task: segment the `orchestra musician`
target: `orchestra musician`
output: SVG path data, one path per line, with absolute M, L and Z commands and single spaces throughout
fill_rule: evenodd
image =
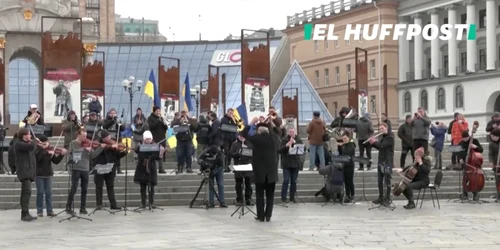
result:
M 378 161 L 377 176 L 379 197 L 371 203 L 378 204 L 390 204 L 391 187 L 390 180 L 392 172 L 394 152 L 394 145 L 395 141 L 393 132 L 388 130 L 388 125 L 382 122 L 379 127 L 380 134 L 381 138 L 377 142 L 377 138 L 375 136 L 370 138 L 368 142 L 372 145 L 372 147 L 379 151 L 378 157 Z M 384 181 L 386 186 L 386 195 L 384 199 Z
M 165 120 L 161 114 L 161 108 L 157 106 L 154 106 L 151 114 L 148 118 L 147 120 L 147 124 L 155 142 L 159 142 L 162 141 L 161 145 L 166 148 L 166 132 L 168 128 L 168 124 L 167 120 Z M 163 167 L 163 162 L 164 161 L 160 160 L 158 162 L 159 166 L 158 173 L 165 174 L 166 172 Z
M 415 167 L 418 171 L 416 175 L 408 185 L 404 191 L 403 190 L 403 194 L 408 200 L 408 204 L 403 207 L 406 209 L 414 209 L 416 206 L 413 197 L 413 190 L 420 190 L 429 186 L 430 181 L 429 178 L 429 174 L 431 170 L 431 160 L 429 156 L 425 156 L 425 151 L 423 147 L 421 147 L 415 150 L 414 155 L 415 160 L 413 164 L 400 169 L 398 169 L 398 173 L 402 173 L 407 170 L 411 167 Z
M 23 123 L 31 125 L 44 125 L 44 120 L 41 114 L 38 110 L 38 106 L 35 104 L 31 104 L 30 107 L 29 111 L 28 111 L 26 116 L 23 120 Z
M 334 119 L 331 124 L 331 128 L 342 127 L 343 125 L 343 121 L 347 115 L 350 111 L 350 109 L 346 107 L 342 107 L 340 111 L 339 112 L 339 116 Z
M 141 208 L 146 208 L 146 201 L 148 196 L 149 206 L 154 209 L 154 192 L 155 194 L 154 188 L 157 184 L 157 178 L 158 174 L 156 165 L 157 159 L 144 158 L 139 155 L 134 176 L 134 182 L 140 185 L 141 203 Z M 143 144 L 154 144 L 152 132 L 146 130 L 143 134 Z M 164 149 L 161 145 L 160 157 L 162 157 Z M 138 152 L 140 145 L 137 145 L 135 151 Z M 149 185 L 149 191 L 147 189 Z
M 51 217 L 55 216 L 52 206 L 52 178 L 54 174 L 52 166 L 52 163 L 57 165 L 61 162 L 64 157 L 66 153 L 66 149 L 62 149 L 58 150 L 50 147 L 48 139 L 45 135 L 40 135 L 39 138 L 40 142 L 35 150 L 36 164 L 37 164 L 36 173 L 36 184 L 37 194 L 36 199 L 37 217 L 43 217 L 44 197 L 47 216 Z
M 14 144 L 14 147 L 17 171 L 17 177 L 21 184 L 21 195 L 20 199 L 21 211 L 21 220 L 29 222 L 37 219 L 37 217 L 34 217 L 29 214 L 29 209 L 31 194 L 31 182 L 35 181 L 36 173 L 36 161 L 35 150 L 39 139 L 32 140 L 31 135 L 28 129 L 22 128 L 17 133 L 20 140 Z
M 13 137 L 9 144 L 8 155 L 8 164 L 11 170 L 11 174 L 13 175 L 16 174 L 16 166 L 15 147 L 15 143 L 16 143 L 21 139 L 18 137 L 18 133 L 14 133 Z
M 76 132 L 80 129 L 82 125 L 81 122 L 79 122 L 76 114 L 74 110 L 69 111 L 67 118 L 63 121 L 63 122 L 62 126 L 64 138 L 64 148 L 68 149 L 71 141 L 75 140 L 77 136 L 76 137 Z
M 116 163 L 117 160 L 127 154 L 127 152 L 117 152 L 118 148 L 118 144 L 113 141 L 108 131 L 102 129 L 100 137 L 101 138 L 97 141 L 101 144 L 94 150 L 93 154 L 98 156 L 92 160 L 92 168 L 99 164 L 103 165 L 111 163 Z M 121 209 L 117 205 L 114 189 L 114 182 L 116 175 L 116 165 L 114 165 L 112 171 L 106 174 L 102 174 L 94 173 L 94 180 L 96 187 L 96 203 L 97 209 L 102 208 L 103 190 L 104 182 L 106 185 L 107 193 L 110 204 L 110 209 L 115 210 Z
M 241 206 L 245 202 L 247 206 L 253 205 L 252 197 L 252 193 L 251 178 L 253 174 L 250 170 L 249 172 L 234 172 L 235 183 L 236 181 L 235 188 L 237 197 L 236 198 L 236 203 Z M 252 149 L 252 145 L 250 141 L 248 141 L 242 136 L 238 134 L 237 140 L 231 145 L 230 152 L 231 156 L 234 160 L 234 165 L 242 165 L 251 164 L 252 156 L 242 155 L 243 148 Z M 245 188 L 245 192 L 243 197 L 243 185 Z
M 500 180 L 499 177 L 500 170 L 498 165 L 498 156 L 500 144 L 500 128 L 493 128 L 490 132 L 489 152 L 488 150 L 489 157 L 489 161 L 493 171 L 495 178 L 497 189 L 497 193 L 496 197 L 495 202 L 500 202 L 500 191 L 498 188 L 499 184 L 498 184 Z
M 117 111 L 113 108 L 111 108 L 106 117 L 103 121 L 102 125 L 103 129 L 108 131 L 110 135 L 112 140 L 118 140 L 120 137 L 120 133 L 124 131 L 125 130 L 125 126 L 123 126 L 122 122 L 118 117 Z M 118 174 L 124 174 L 121 170 L 121 168 L 120 159 L 124 157 L 125 155 L 118 157 L 114 163 L 114 169 L 115 167 Z M 124 109 L 121 116 L 123 117 Z
M 344 182 L 345 190 L 344 203 L 349 203 L 354 201 L 355 192 L 354 177 L 354 170 L 355 166 L 354 162 L 352 158 L 355 156 L 356 150 L 356 145 L 350 131 L 346 130 L 341 138 L 343 141 L 337 142 L 337 146 L 341 149 L 338 154 L 351 157 L 351 161 L 347 163 L 343 163 L 343 170 Z
M 463 165 L 467 164 L 466 159 L 469 152 L 469 143 L 470 145 L 470 150 L 475 151 L 473 152 L 483 153 L 483 148 L 478 140 L 475 138 L 472 139 L 472 144 L 470 144 L 470 139 L 471 139 L 470 135 L 468 131 L 463 131 L 462 134 L 462 139 L 459 144 L 462 147 L 463 151 L 459 152 L 458 153 L 458 157 L 460 162 L 463 164 L 462 167 L 466 167 Z M 468 193 L 464 191 L 461 196 L 462 201 L 463 200 L 468 200 Z M 477 192 L 473 192 L 473 200 L 476 201 L 479 199 L 478 194 Z
M 80 200 L 81 198 L 80 207 L 80 214 L 87 214 L 86 207 L 87 195 L 89 179 L 89 170 L 91 165 L 90 161 L 98 156 L 101 152 L 101 150 L 97 150 L 93 151 L 90 145 L 84 145 L 84 143 L 88 141 L 87 136 L 87 132 L 82 128 L 76 131 L 77 138 L 70 143 L 69 151 L 70 149 L 71 175 L 71 188 L 68 197 L 66 205 L 66 212 L 70 214 L 74 213 L 72 206 L 79 182 L 80 182 L 81 193 Z M 76 162 L 73 158 L 73 153 L 81 153 L 81 159 Z
M 188 130 L 185 132 L 179 132 L 175 134 L 177 142 L 176 148 L 177 162 L 177 173 L 183 173 L 185 164 L 187 174 L 188 173 L 193 173 L 192 168 L 192 157 L 194 148 L 193 145 L 193 137 L 196 132 L 197 128 L 197 122 L 193 119 L 189 119 L 187 112 L 183 110 L 181 114 L 179 119 L 173 119 L 171 126 L 175 131 L 175 127 L 184 127 Z
M 237 137 L 237 133 L 230 132 L 228 131 L 224 131 L 220 130 L 220 132 L 222 136 L 222 147 L 221 147 L 225 155 L 225 161 L 224 172 L 230 172 L 229 166 L 231 163 L 230 148 L 232 144 L 236 139 Z M 229 108 L 226 113 L 221 119 L 220 121 L 220 125 L 226 125 L 237 126 L 236 120 L 234 116 L 234 110 L 233 108 Z
M 283 122 L 283 121 L 281 117 L 280 118 L 274 106 L 270 106 L 268 110 L 268 116 L 273 117 L 272 122 L 274 123 L 276 127 L 280 128 L 282 126 Z
M 281 139 L 281 145 L 279 149 L 279 153 L 281 154 L 281 166 L 283 170 L 283 180 L 281 194 L 281 198 L 282 202 L 286 202 L 287 193 L 289 184 L 290 184 L 290 202 L 296 203 L 295 194 L 296 196 L 298 173 L 299 175 L 299 170 L 302 164 L 301 155 L 289 155 L 289 149 L 294 147 L 295 144 L 303 144 L 301 138 L 296 135 L 295 127 L 290 127 L 288 130 L 288 135 Z
M 97 129 L 98 131 L 100 130 L 102 126 L 102 122 L 100 121 L 96 112 L 90 112 L 89 118 L 87 122 L 84 124 L 93 129 Z M 87 131 L 87 139 L 92 140 L 92 138 L 94 135 L 94 131 L 88 130 Z M 96 137 L 98 135 L 97 132 L 95 133 Z

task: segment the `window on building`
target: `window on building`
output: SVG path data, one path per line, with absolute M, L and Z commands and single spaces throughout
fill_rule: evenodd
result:
M 333 102 L 334 116 L 336 117 L 338 113 L 338 103 L 337 102 Z
M 420 92 L 420 107 L 422 107 L 426 110 L 428 110 L 428 94 L 426 90 L 425 89 Z
M 325 50 L 328 50 L 329 48 L 329 40 L 325 40 L 324 42 L 324 46 Z
M 345 40 L 345 43 L 347 46 L 350 45 L 350 39 L 346 39 L 348 40 Z
M 320 85 L 319 72 L 317 69 L 315 72 L 315 78 L 316 86 L 319 87 Z
M 427 69 L 430 71 L 432 65 L 431 62 L 431 58 L 428 58 Z
M 460 68 L 462 73 L 465 73 L 466 72 L 467 62 L 467 54 L 466 52 L 462 52 L 460 55 Z
M 376 77 L 376 69 L 375 60 L 370 60 L 370 75 L 371 79 L 375 79 Z
M 371 111 L 370 109 L 371 113 L 376 113 L 376 97 L 375 95 L 371 95 L 370 97 Z
M 480 49 L 479 52 L 479 60 L 480 70 L 485 70 L 486 68 L 486 50 L 484 49 Z
M 481 28 L 485 28 L 486 27 L 485 22 L 486 24 L 486 9 L 483 9 L 479 11 L 479 26 L 480 30 Z
M 445 103 L 445 92 L 444 88 L 439 88 L 437 92 L 437 109 L 442 110 L 444 110 L 446 106 Z
M 499 4 L 497 12 L 498 22 L 500 25 L 500 6 Z
M 335 74 L 336 79 L 335 81 L 336 85 L 339 85 L 340 83 L 340 69 L 337 65 L 337 67 L 335 67 Z
M 461 13 L 460 19 L 461 17 L 461 24 L 467 24 L 467 17 L 466 13 L 462 14 Z
M 329 86 L 329 70 L 327 67 L 325 70 L 324 68 L 325 86 Z
M 463 89 L 461 85 L 459 85 L 455 87 L 455 108 L 463 108 L 464 104 L 464 99 L 463 101 L 464 96 Z
M 411 94 L 408 92 L 406 92 L 404 96 L 404 112 L 406 113 L 410 113 L 412 111 L 411 104 Z
M 346 69 L 347 81 L 351 80 L 351 66 L 349 63 L 346 67 Z
M 445 72 L 449 72 L 447 71 L 448 69 L 448 62 L 449 64 L 448 59 L 449 61 L 448 57 L 449 59 L 448 55 L 445 55 L 443 58 L 443 68 Z
M 339 46 L 339 41 L 337 40 L 334 41 L 335 48 L 338 48 Z
M 319 51 L 319 43 L 316 39 L 314 42 L 314 51 L 317 52 Z

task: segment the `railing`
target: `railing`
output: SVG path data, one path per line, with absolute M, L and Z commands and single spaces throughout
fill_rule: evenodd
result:
M 322 18 L 327 16 L 331 16 L 340 12 L 343 10 L 347 11 L 353 8 L 358 7 L 365 4 L 367 0 L 362 0 L 358 2 L 357 0 L 335 0 L 326 5 L 322 5 L 319 7 L 314 7 L 309 10 L 305 10 L 301 13 L 297 13 L 292 16 L 287 16 L 287 27 L 293 27 L 310 22 L 314 20 Z

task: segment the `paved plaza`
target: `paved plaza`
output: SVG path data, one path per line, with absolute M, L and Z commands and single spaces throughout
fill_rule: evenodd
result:
M 94 221 L 75 220 L 58 223 L 59 217 L 51 219 L 44 217 L 30 223 L 20 221 L 20 210 L 0 211 L 0 249 L 131 249 L 275 249 L 452 249 L 500 249 L 500 204 L 458 204 L 441 201 L 441 210 L 432 207 L 432 202 L 426 201 L 422 209 L 408 211 L 402 208 L 403 202 L 396 202 L 398 207 L 395 211 L 374 209 L 370 211 L 367 202 L 349 206 L 331 205 L 324 207 L 317 203 L 301 204 L 292 204 L 287 208 L 277 206 L 271 222 L 256 222 L 250 213 L 240 219 L 229 216 L 235 208 L 206 210 L 181 207 L 168 207 L 163 211 L 134 213 L 110 215 L 105 212 L 99 212 L 91 217 Z

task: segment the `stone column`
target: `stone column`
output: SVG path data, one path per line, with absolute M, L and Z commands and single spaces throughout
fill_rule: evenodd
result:
M 92 44 L 88 43 L 90 44 L 85 44 L 83 45 L 85 54 L 85 58 L 84 63 L 85 61 L 84 67 L 88 65 L 90 63 L 92 64 L 94 61 L 93 56 L 96 49 L 96 44 Z
M 476 40 L 467 40 L 467 71 L 472 72 L 476 72 L 475 68 L 477 61 L 477 45 Z M 476 9 L 475 2 L 471 0 L 470 0 L 465 3 L 466 5 L 467 24 L 469 25 L 477 23 L 476 22 Z
M 451 30 L 450 30 L 452 34 L 450 39 L 448 42 L 448 76 L 455 76 L 457 73 L 457 53 L 458 55 L 457 48 L 457 42 L 456 38 L 457 30 L 452 28 Z M 448 24 L 453 25 L 457 24 L 457 14 L 456 9 L 454 5 L 451 5 L 447 7 L 448 13 Z
M 497 55 L 496 38 L 496 14 L 497 8 L 494 0 L 486 0 L 486 19 L 487 17 L 486 24 L 486 56 L 487 61 L 486 70 L 495 70 L 495 63 Z
M 431 41 L 431 76 L 432 74 L 435 78 L 439 77 L 440 61 L 440 39 L 434 39 L 432 40 Z M 429 11 L 428 13 L 431 17 L 431 24 L 435 25 L 439 28 L 439 16 L 438 11 L 434 9 L 434 10 Z
M 418 35 L 420 36 L 415 36 L 414 41 L 414 70 L 415 80 L 421 80 L 422 78 L 423 57 L 423 39 L 422 35 Z M 417 14 L 417 15 L 412 16 L 414 20 L 414 24 L 421 26 L 422 26 L 422 21 L 421 16 Z
M 410 51 L 409 40 L 406 39 L 407 33 L 405 29 L 404 35 L 399 37 L 399 80 L 400 82 L 404 82 L 409 80 L 411 80 L 407 78 L 407 73 L 410 72 Z M 407 25 L 408 23 L 409 22 L 405 19 L 400 19 L 399 23 L 402 24 Z

